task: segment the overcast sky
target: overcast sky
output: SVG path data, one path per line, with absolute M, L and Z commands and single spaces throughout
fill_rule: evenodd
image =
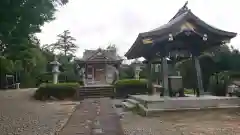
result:
M 160 26 L 168 22 L 184 4 L 187 0 L 69 0 L 70 2 L 59 10 L 56 14 L 56 20 L 45 24 L 42 28 L 42 33 L 38 34 L 41 44 L 48 44 L 56 42 L 56 35 L 68 29 L 71 33 L 71 35 L 77 39 L 76 44 L 80 47 L 76 54 L 78 56 L 82 56 L 84 49 L 95 49 L 99 47 L 105 47 L 110 43 L 116 44 L 120 55 L 124 55 L 125 53 L 131 46 L 140 32 L 145 32 Z M 189 0 L 188 6 L 194 14 L 209 24 L 216 27 L 227 31 L 238 32 L 240 33 L 240 16 L 239 18 L 240 10 L 240 1 L 236 0 Z M 235 48 L 240 48 L 240 36 L 235 37 L 231 43 Z

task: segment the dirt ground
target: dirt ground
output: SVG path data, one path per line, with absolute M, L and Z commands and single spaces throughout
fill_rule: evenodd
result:
M 136 114 L 130 113 L 125 114 L 122 120 L 122 125 L 125 131 L 125 135 L 240 135 L 240 109 L 229 109 L 227 110 L 213 110 L 203 111 L 181 112 L 168 112 L 162 113 L 160 117 L 143 117 Z

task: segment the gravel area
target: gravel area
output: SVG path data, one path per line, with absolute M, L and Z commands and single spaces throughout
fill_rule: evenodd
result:
M 240 109 L 232 109 L 230 110 L 210 110 L 206 111 L 186 112 L 168 112 L 162 113 L 160 117 L 142 117 L 138 115 L 131 113 L 126 113 L 122 121 L 122 125 L 124 129 L 125 135 L 240 135 Z
M 71 113 L 76 105 L 71 102 L 64 101 L 58 102 L 42 102 L 31 99 L 31 95 L 34 93 L 34 89 L 26 89 L 24 90 L 18 90 L 0 91 L 0 134 L 3 135 L 52 135 L 55 131 L 60 129 L 63 123 L 64 124 L 71 114 Z

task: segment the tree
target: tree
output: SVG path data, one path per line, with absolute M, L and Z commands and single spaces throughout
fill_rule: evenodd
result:
M 35 33 L 40 32 L 40 27 L 46 22 L 48 22 L 54 19 L 54 13 L 57 7 L 61 5 L 66 4 L 69 0 L 1 0 L 0 3 L 0 57 L 0 76 L 1 74 L 0 83 L 6 79 L 3 76 L 6 74 L 21 74 L 22 78 L 20 83 L 26 82 L 28 83 L 35 80 L 34 77 L 44 71 L 47 64 L 46 57 L 49 52 L 44 51 L 40 49 L 40 44 L 39 39 L 36 38 Z
M 57 48 L 57 44 L 55 43 L 51 43 L 53 44 L 46 44 L 41 47 L 42 50 L 53 53 L 54 54 Z
M 56 6 L 65 4 L 69 1 L 67 0 L 16 0 L 1 0 L 0 3 L 0 32 L 1 34 L 0 39 L 1 43 L 0 46 L 1 50 L 5 48 L 10 45 L 14 44 L 25 43 L 25 40 L 30 38 L 32 33 L 33 34 L 34 34 L 41 31 L 40 28 L 45 22 L 48 22 L 54 19 L 54 13 L 56 10 Z
M 230 49 L 226 44 L 222 44 L 224 45 L 214 47 L 204 52 L 203 53 L 203 54 L 199 56 L 202 72 L 203 81 L 204 89 L 207 90 L 209 86 L 209 79 L 212 74 L 217 73 L 224 71 L 239 71 L 240 67 L 240 64 L 238 64 L 240 59 L 240 55 L 238 54 L 238 50 L 232 47 Z M 183 84 L 185 88 L 192 88 L 196 87 L 196 75 L 195 70 L 191 58 L 181 61 L 176 64 L 176 68 L 180 71 L 182 76 L 183 76 Z
M 69 30 L 65 30 L 63 33 L 58 35 L 59 38 L 56 44 L 56 48 L 63 52 L 66 57 L 68 54 L 72 54 L 72 53 L 76 52 L 77 48 L 78 48 L 76 44 L 73 42 L 77 40 L 74 37 L 70 36 L 70 32 Z

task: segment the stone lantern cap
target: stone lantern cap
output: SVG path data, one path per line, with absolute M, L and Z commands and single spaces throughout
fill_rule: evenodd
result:
M 141 70 L 140 66 L 136 66 L 135 69 L 137 71 L 141 71 Z
M 51 65 L 56 65 L 57 66 L 61 65 L 58 61 L 56 54 L 54 57 L 54 61 L 50 62 Z

